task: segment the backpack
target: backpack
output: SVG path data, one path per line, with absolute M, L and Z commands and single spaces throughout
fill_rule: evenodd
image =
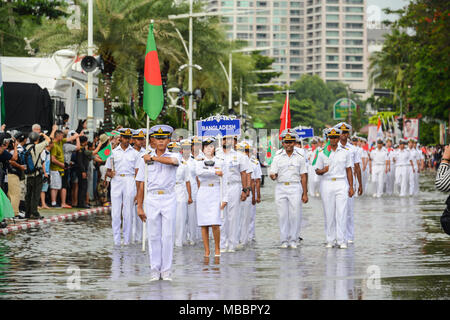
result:
M 40 159 L 38 155 L 37 160 L 34 164 L 32 157 L 31 151 L 33 150 L 35 154 L 35 146 L 33 143 L 32 147 L 27 147 L 31 144 L 27 144 L 29 145 L 26 145 L 23 151 L 19 153 L 18 158 L 19 156 L 19 163 L 26 166 L 25 174 L 32 174 L 36 172 L 37 170 L 37 164 Z

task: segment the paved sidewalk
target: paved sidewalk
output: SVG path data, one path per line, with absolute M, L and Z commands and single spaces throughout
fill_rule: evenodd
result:
M 32 219 L 15 219 L 15 223 L 8 223 L 8 227 L 0 229 L 0 235 L 5 235 L 12 232 L 21 230 L 25 230 L 36 227 L 40 225 L 48 224 L 78 218 L 78 217 L 87 216 L 98 213 L 105 213 L 110 212 L 111 208 L 109 207 L 96 207 L 98 208 L 84 209 L 79 209 L 75 208 L 69 209 L 40 209 L 40 214 L 45 218 L 40 220 Z

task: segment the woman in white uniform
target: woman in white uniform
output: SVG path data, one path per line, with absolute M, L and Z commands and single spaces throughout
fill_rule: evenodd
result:
M 196 171 L 197 177 L 200 183 L 197 195 L 197 222 L 201 229 L 205 252 L 205 257 L 209 257 L 210 253 L 209 242 L 209 228 L 211 226 L 215 244 L 215 257 L 220 256 L 220 227 L 222 223 L 221 212 L 227 204 L 226 194 L 221 186 L 227 186 L 226 176 L 224 173 L 225 166 L 223 160 L 215 157 L 215 138 L 204 138 L 202 145 L 205 158 L 196 163 Z

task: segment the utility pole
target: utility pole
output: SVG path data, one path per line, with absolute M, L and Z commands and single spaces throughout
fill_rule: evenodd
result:
M 93 141 L 94 132 L 95 128 L 94 120 L 93 103 L 93 72 L 87 72 L 88 81 L 87 114 L 87 121 L 88 135 L 89 141 Z M 93 0 L 89 0 L 88 3 L 88 56 L 93 56 Z
M 191 94 L 189 97 L 188 118 L 189 118 L 188 127 L 188 129 L 189 133 L 193 134 L 193 95 L 192 97 L 193 87 L 193 69 L 192 71 L 193 63 L 193 20 L 192 16 L 193 12 L 193 0 L 189 0 L 189 7 L 190 5 L 189 12 L 189 58 L 188 62 L 189 66 L 189 81 L 188 90 Z

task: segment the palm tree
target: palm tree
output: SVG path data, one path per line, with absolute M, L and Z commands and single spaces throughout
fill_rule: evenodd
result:
M 118 78 L 125 79 L 128 84 L 136 81 L 136 69 L 140 64 L 145 54 L 145 48 L 149 25 L 152 18 L 155 20 L 155 24 L 164 26 L 168 24 L 167 17 L 167 12 L 174 8 L 172 0 L 94 0 L 94 43 L 96 47 L 95 54 L 100 55 L 104 62 L 104 69 L 102 70 L 104 110 L 105 114 L 105 128 L 112 128 L 112 110 L 111 106 L 113 86 L 113 75 L 118 69 L 122 73 Z M 79 0 L 75 1 L 81 8 L 81 28 L 77 30 L 69 30 L 66 25 L 66 21 L 62 19 L 45 23 L 38 31 L 33 40 L 39 44 L 40 51 L 44 54 L 49 54 L 63 47 L 70 47 L 79 52 L 86 52 L 87 46 L 87 5 L 83 2 Z M 164 41 L 158 41 L 158 51 L 166 57 L 177 59 L 177 48 L 169 48 Z M 176 33 L 157 28 L 155 34 L 156 38 L 176 38 Z M 128 93 L 130 88 L 118 88 L 124 90 Z
M 404 32 L 402 32 L 397 29 L 393 29 L 392 33 L 386 36 L 386 40 L 382 51 L 374 53 L 369 59 L 370 64 L 369 69 L 369 87 L 372 87 L 377 84 L 390 89 L 394 92 L 393 102 L 396 103 L 396 96 L 398 95 L 403 101 L 407 101 L 408 91 L 408 87 L 411 82 L 410 76 L 413 75 L 413 70 L 414 66 L 410 64 L 410 60 L 409 58 L 412 53 L 409 43 L 410 41 L 410 36 Z

